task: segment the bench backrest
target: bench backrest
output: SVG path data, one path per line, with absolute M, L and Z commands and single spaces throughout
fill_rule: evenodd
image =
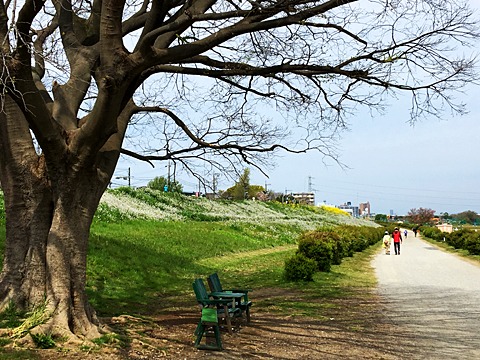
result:
M 192 285 L 198 302 L 203 304 L 205 300 L 209 299 L 208 295 L 207 290 L 203 281 L 201 278 L 196 278 L 198 279 L 195 279 Z
M 219 277 L 217 273 L 214 273 L 208 276 L 208 283 L 211 291 L 214 292 L 222 292 L 223 290 Z

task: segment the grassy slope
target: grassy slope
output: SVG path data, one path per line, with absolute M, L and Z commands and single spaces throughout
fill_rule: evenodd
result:
M 294 253 L 297 236 L 303 231 L 322 226 L 333 226 L 339 223 L 354 223 L 365 224 L 347 216 L 311 207 L 288 206 L 276 203 L 212 201 L 146 191 L 132 191 L 124 189 L 108 193 L 104 198 L 92 227 L 89 248 L 87 289 L 90 300 L 101 316 L 111 316 L 125 313 L 146 315 L 159 311 L 177 301 L 194 301 L 190 283 L 196 277 L 203 277 L 214 271 L 219 271 L 224 281 L 232 286 L 245 286 L 255 289 L 266 287 L 298 287 L 298 284 L 285 283 L 282 277 L 284 259 Z M 349 258 L 341 267 L 334 267 L 331 274 L 317 274 L 314 283 L 302 285 L 305 291 L 311 291 L 314 296 L 337 296 L 342 288 L 372 284 L 372 277 L 356 276 L 348 267 L 349 262 L 356 261 L 354 268 L 368 267 L 368 262 L 359 255 L 353 260 Z M 4 239 L 4 225 L 0 229 L 0 239 Z

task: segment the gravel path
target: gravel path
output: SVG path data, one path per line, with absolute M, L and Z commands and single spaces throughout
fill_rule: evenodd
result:
M 396 327 L 399 352 L 403 347 L 408 354 L 407 358 L 424 359 L 480 359 L 480 267 L 463 260 L 456 256 L 445 252 L 413 235 L 410 230 L 407 239 L 402 242 L 401 255 L 395 256 L 392 248 L 391 255 L 386 255 L 382 252 L 375 257 L 373 263 L 379 283 L 379 293 L 385 299 L 388 310 L 385 314 Z M 390 340 L 393 348 L 395 341 Z

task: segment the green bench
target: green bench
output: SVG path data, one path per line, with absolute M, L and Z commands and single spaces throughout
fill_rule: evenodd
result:
M 225 298 L 215 298 L 208 293 L 204 283 L 202 279 L 199 278 L 194 280 L 192 286 L 196 296 L 196 299 L 201 308 L 202 309 L 207 308 L 211 308 L 216 309 L 217 319 L 223 319 L 226 324 L 227 330 L 231 335 L 233 334 L 232 327 L 231 319 L 238 316 L 241 316 L 241 312 L 240 308 L 235 307 L 234 301 L 231 297 Z M 199 326 L 197 326 L 196 334 L 199 335 L 199 329 L 202 321 L 200 321 Z
M 233 298 L 234 302 L 233 306 L 240 309 L 242 314 L 245 313 L 247 323 L 250 323 L 250 308 L 253 302 L 248 300 L 248 294 L 249 290 L 243 289 L 223 289 L 221 284 L 220 279 L 217 273 L 212 273 L 214 274 L 209 275 L 207 279 L 209 286 L 211 292 L 210 295 L 216 298 L 220 298 L 224 299 L 229 298 Z

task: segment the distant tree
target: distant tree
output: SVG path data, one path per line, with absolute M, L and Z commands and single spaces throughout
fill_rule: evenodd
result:
M 248 193 L 250 185 L 250 171 L 247 167 L 242 174 L 240 174 L 239 178 L 235 185 L 222 192 L 221 195 L 224 198 L 236 200 L 243 200 L 247 198 L 249 194 Z
M 239 178 L 234 187 L 233 198 L 237 200 L 241 200 L 247 198 L 249 194 L 248 193 L 250 186 L 250 169 L 246 168 L 242 174 L 240 174 Z
M 165 186 L 167 186 L 167 191 L 170 192 L 174 192 L 181 193 L 183 190 L 183 186 L 177 181 L 168 181 L 168 179 L 162 176 L 158 177 L 156 177 L 150 181 L 147 185 L 148 188 L 159 190 L 161 191 L 165 191 Z
M 220 193 L 223 198 L 238 200 L 249 199 L 255 198 L 263 200 L 264 198 L 267 199 L 266 195 L 264 193 L 264 187 L 259 185 L 250 185 L 250 171 L 247 167 L 239 177 L 239 178 L 235 185 Z
M 383 214 L 376 214 L 375 216 L 375 220 L 377 221 L 381 221 L 386 222 L 387 220 L 387 215 Z
M 219 191 L 220 196 L 225 199 L 238 200 L 243 200 L 245 197 L 242 192 L 240 188 L 236 185 L 233 186 L 223 191 Z
M 480 215 L 474 211 L 469 210 L 456 214 L 452 215 L 452 218 L 459 222 L 462 222 L 470 224 L 475 224 L 479 223 L 480 219 Z
M 440 214 L 441 219 L 445 220 L 452 219 L 452 217 L 448 212 L 444 212 Z
M 420 208 L 418 209 L 414 208 L 409 211 L 407 215 L 407 219 L 412 223 L 419 225 L 430 223 L 434 217 L 435 212 L 436 211 L 428 208 Z

